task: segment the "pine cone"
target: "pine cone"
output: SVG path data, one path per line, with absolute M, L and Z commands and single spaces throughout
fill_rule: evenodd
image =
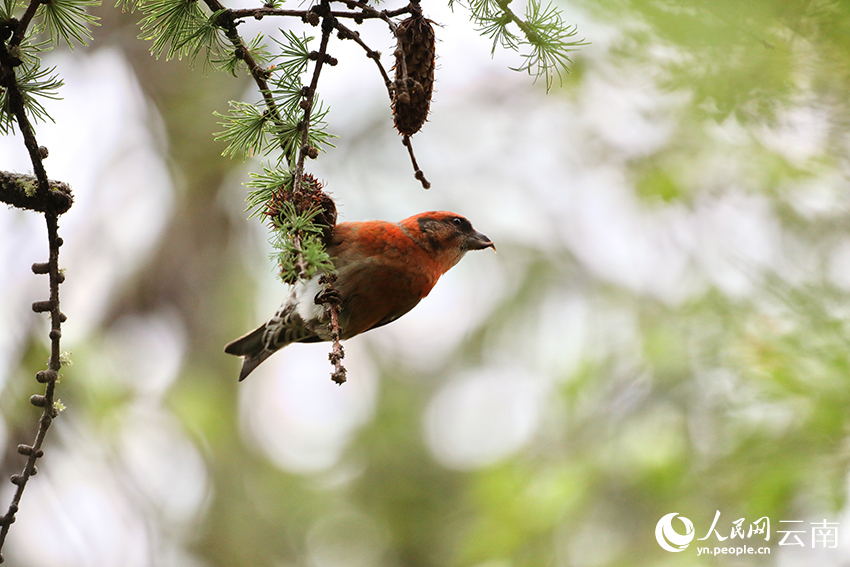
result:
M 290 188 L 282 187 L 274 193 L 273 198 L 268 202 L 265 214 L 271 219 L 279 215 L 285 202 L 293 202 L 298 213 L 317 208 L 319 212 L 315 218 L 315 223 L 323 227 L 322 239 L 325 245 L 329 244 L 337 218 L 337 212 L 334 201 L 328 194 L 324 192 L 322 184 L 309 173 L 305 173 L 302 179 L 302 186 L 300 195 L 295 195 Z
M 400 23 L 397 28 L 398 47 L 395 52 L 396 59 L 395 70 L 395 91 L 393 103 L 394 123 L 401 135 L 412 135 L 419 131 L 427 118 L 433 89 L 435 52 L 435 35 L 430 21 L 417 10 L 411 16 Z M 409 78 L 405 85 L 403 78 L 401 58 L 403 56 Z

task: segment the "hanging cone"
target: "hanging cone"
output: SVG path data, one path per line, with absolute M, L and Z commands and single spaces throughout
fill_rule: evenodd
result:
M 336 224 L 337 214 L 335 203 L 331 197 L 324 191 L 322 184 L 309 173 L 304 173 L 302 180 L 302 192 L 297 196 L 290 187 L 280 187 L 273 195 L 266 205 L 265 215 L 272 220 L 282 213 L 285 202 L 290 202 L 295 206 L 295 210 L 300 213 L 313 209 L 318 210 L 318 214 L 314 218 L 314 222 L 322 228 L 321 240 L 325 246 L 329 245 Z M 295 284 L 295 278 L 284 279 L 285 283 Z
M 396 59 L 395 70 L 395 90 L 393 104 L 393 111 L 395 127 L 403 135 L 412 135 L 420 130 L 428 115 L 433 88 L 435 52 L 435 35 L 430 21 L 417 10 L 411 16 L 400 23 L 397 28 L 398 47 L 395 52 Z M 409 76 L 404 84 L 402 64 L 402 56 Z

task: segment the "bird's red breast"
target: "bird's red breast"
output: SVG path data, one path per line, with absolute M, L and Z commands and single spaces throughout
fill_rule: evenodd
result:
M 337 282 L 335 286 L 343 299 L 341 307 L 342 338 L 349 338 L 377 326 L 385 324 L 399 317 L 410 310 L 429 293 L 443 272 L 432 254 L 417 244 L 414 233 L 406 233 L 399 224 L 381 221 L 345 222 L 337 225 L 328 251 L 337 270 Z

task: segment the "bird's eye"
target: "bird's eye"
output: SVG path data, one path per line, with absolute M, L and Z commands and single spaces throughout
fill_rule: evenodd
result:
M 452 222 L 455 226 L 460 227 L 464 224 L 463 223 L 461 219 L 457 217 L 456 217 L 452 219 Z

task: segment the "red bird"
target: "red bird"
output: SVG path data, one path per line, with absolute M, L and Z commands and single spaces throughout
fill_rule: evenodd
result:
M 490 239 L 474 229 L 466 218 L 451 212 L 439 211 L 418 214 L 396 223 L 382 221 L 348 222 L 336 224 L 328 249 L 338 276 L 334 285 L 340 299 L 339 321 L 341 339 L 347 339 L 364 332 L 390 323 L 408 312 L 427 296 L 441 276 L 460 261 L 467 251 L 496 247 Z M 243 379 L 270 355 L 291 343 L 298 342 L 310 343 L 330 340 L 329 317 L 323 305 L 315 303 L 315 298 L 323 289 L 318 281 L 321 273 L 307 281 L 300 281 L 293 285 L 288 296 L 274 315 L 262 326 L 226 345 L 224 352 L 244 357 L 239 380 Z

